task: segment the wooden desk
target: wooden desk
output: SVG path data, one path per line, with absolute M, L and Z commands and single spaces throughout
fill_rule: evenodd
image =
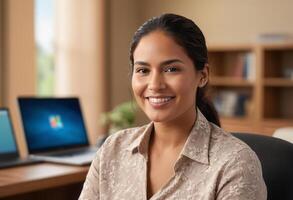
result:
M 20 199 L 22 200 L 45 199 L 71 199 L 77 199 L 79 195 L 89 167 L 81 167 L 65 165 L 54 164 L 46 163 L 40 163 L 42 164 L 37 164 L 12 168 L 0 169 L 0 199 L 12 200 L 16 200 Z
M 232 132 L 239 132 L 252 133 L 261 134 L 269 136 L 272 136 L 276 129 L 283 127 L 293 126 L 293 119 L 289 120 L 285 120 L 279 119 L 281 120 L 273 119 L 269 119 L 263 120 L 260 122 L 256 122 L 252 120 L 246 119 L 221 118 L 221 122 L 222 128 L 227 131 Z

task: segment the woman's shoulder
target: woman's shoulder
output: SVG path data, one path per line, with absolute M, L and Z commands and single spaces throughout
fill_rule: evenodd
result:
M 212 125 L 212 128 L 210 144 L 211 145 L 210 152 L 210 163 L 214 170 L 218 172 L 218 189 L 219 187 L 217 196 L 222 199 L 229 196 L 232 199 L 237 199 L 241 197 L 245 199 L 252 199 L 253 197 L 256 199 L 266 199 L 266 187 L 264 181 L 262 177 L 262 169 L 261 164 L 255 152 L 245 143 L 231 134 L 216 126 L 217 125 Z
M 235 156 L 239 156 L 243 159 L 254 159 L 258 161 L 258 158 L 255 152 L 244 142 L 232 135 L 231 133 L 227 132 L 223 129 L 213 124 L 211 126 L 211 133 L 210 148 L 211 160 L 213 156 L 216 160 L 216 158 L 221 158 L 224 160 L 229 160 L 235 157 Z

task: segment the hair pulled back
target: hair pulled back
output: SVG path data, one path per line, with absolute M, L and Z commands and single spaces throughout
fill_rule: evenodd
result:
M 134 61 L 133 54 L 138 44 L 143 37 L 154 31 L 159 30 L 164 32 L 173 38 L 175 42 L 183 48 L 190 59 L 192 60 L 196 70 L 198 71 L 203 70 L 205 66 L 208 62 L 208 55 L 206 43 L 205 38 L 202 32 L 198 26 L 191 20 L 185 17 L 179 15 L 173 14 L 164 14 L 157 17 L 152 18 L 145 22 L 135 33 L 132 40 L 130 50 L 130 57 L 131 71 L 133 74 L 133 67 Z M 196 100 L 196 105 L 207 119 L 209 121 L 219 126 L 220 126 L 220 123 L 217 111 L 215 109 L 212 102 L 208 99 L 206 95 L 207 85 L 197 89 Z

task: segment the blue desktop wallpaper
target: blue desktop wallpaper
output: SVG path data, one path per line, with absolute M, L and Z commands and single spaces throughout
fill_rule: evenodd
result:
M 13 153 L 17 151 L 13 133 L 13 131 L 10 119 L 7 110 L 0 110 L 0 154 L 11 153 Z
M 28 147 L 30 153 L 38 151 L 77 145 L 83 145 L 88 144 L 87 135 L 78 99 L 76 98 L 19 98 L 19 104 L 23 125 Z

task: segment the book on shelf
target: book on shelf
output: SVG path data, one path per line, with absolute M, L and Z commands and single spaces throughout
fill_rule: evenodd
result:
M 230 90 L 222 90 L 217 93 L 214 98 L 213 101 L 216 109 L 220 115 L 220 116 L 229 117 L 242 117 L 246 116 L 249 112 L 248 111 L 249 95 Z
M 256 67 L 255 54 L 253 53 L 245 53 L 243 56 L 244 61 L 243 72 L 243 78 L 247 80 L 254 81 L 256 77 Z
M 235 60 L 232 66 L 230 67 L 233 69 L 227 69 L 231 71 L 230 72 L 228 71 L 229 76 L 231 76 L 235 78 L 243 78 L 244 68 L 245 63 L 244 58 L 242 54 L 236 54 L 234 60 L 235 58 Z
M 293 66 L 291 67 L 290 67 L 283 69 L 283 77 L 289 80 L 293 80 Z
M 254 53 L 250 52 L 246 52 L 242 53 L 238 53 L 235 55 L 233 55 L 233 56 L 227 65 L 227 67 L 225 72 L 226 76 L 236 78 L 243 79 L 247 80 L 254 81 L 256 76 L 255 73 L 256 64 L 255 61 L 255 57 Z

